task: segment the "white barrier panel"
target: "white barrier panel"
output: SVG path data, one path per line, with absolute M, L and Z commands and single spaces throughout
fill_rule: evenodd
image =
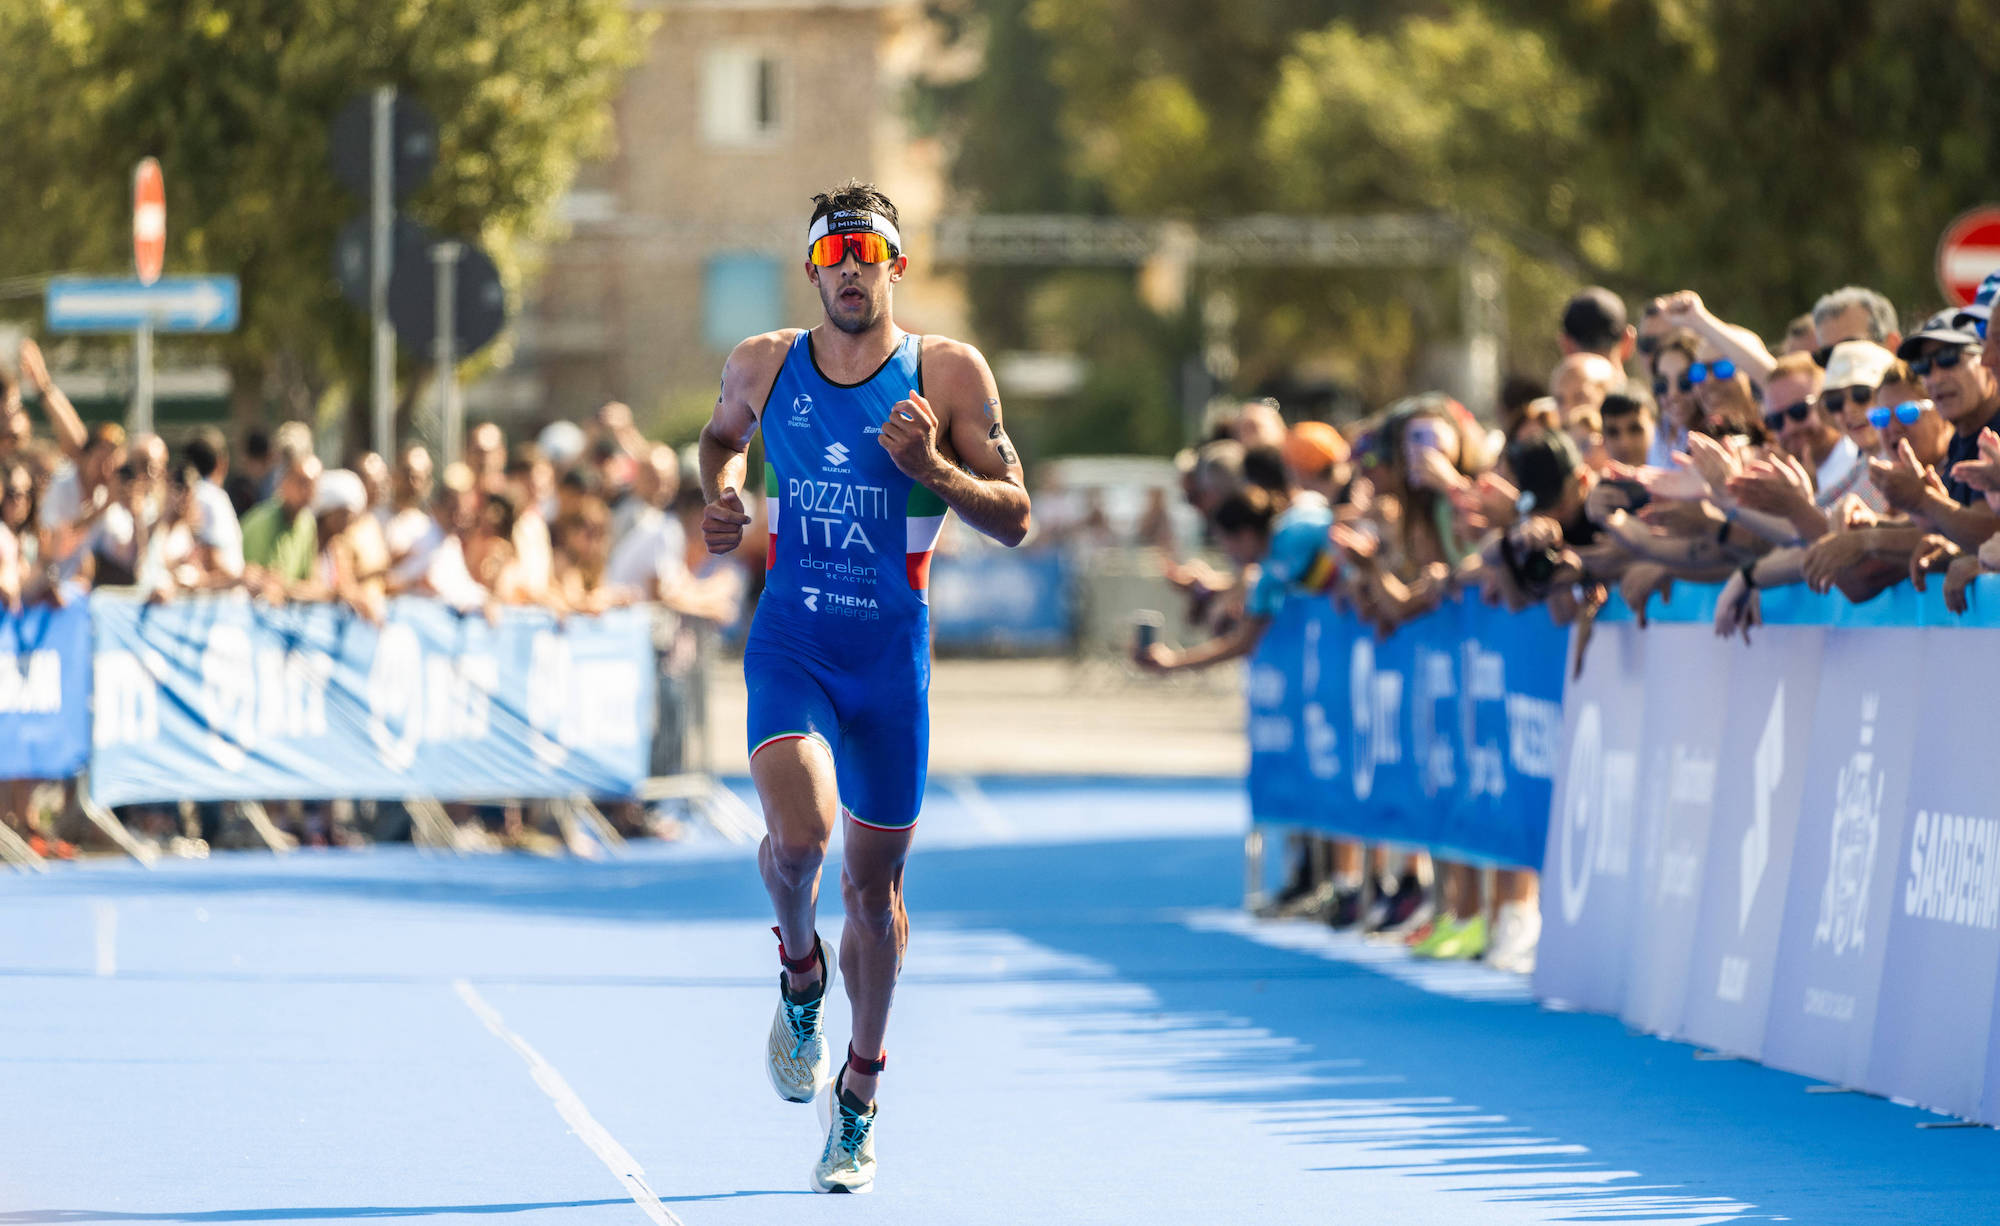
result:
M 1766 627 L 1753 646 L 1716 639 L 1706 624 L 1713 593 L 1694 592 L 1668 605 L 1666 622 L 1641 631 L 1626 620 L 1601 623 L 1565 699 L 1565 737 L 1544 864 L 1544 937 L 1534 986 L 1539 999 L 1621 1016 L 1639 1028 L 1972 1118 L 2000 1119 L 2000 772 L 1985 696 L 2000 678 L 2000 629 L 1942 628 L 1912 597 L 1846 612 L 1785 595 L 1773 599 L 1766 617 L 1799 624 Z

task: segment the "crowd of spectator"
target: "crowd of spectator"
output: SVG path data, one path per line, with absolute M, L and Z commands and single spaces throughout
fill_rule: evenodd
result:
M 1894 586 L 1941 580 L 1946 607 L 1963 614 L 1971 580 L 2000 566 L 2000 342 L 1987 329 L 2000 278 L 1994 273 L 1969 307 L 1934 311 L 1907 333 L 1884 295 L 1855 285 L 1825 293 L 1774 345 L 1716 315 L 1692 290 L 1652 298 L 1633 327 L 1618 296 L 1595 286 L 1569 300 L 1556 339 L 1563 355 L 1545 381 L 1511 377 L 1502 390 L 1497 423 L 1482 422 L 1446 395 L 1415 395 L 1355 423 L 1286 422 L 1274 401 L 1232 407 L 1181 461 L 1186 500 L 1201 511 L 1231 567 L 1181 564 L 1169 574 L 1212 637 L 1181 650 L 1142 641 L 1138 663 L 1157 672 L 1200 667 L 1248 655 L 1285 599 L 1333 598 L 1387 636 L 1461 590 L 1512 610 L 1543 603 L 1557 622 L 1587 627 L 1615 590 L 1644 623 L 1648 603 L 1678 580 L 1720 584 L 1716 632 L 1751 637 L 1765 589 L 1797 584 L 1864 602 Z M 1476 958 L 1517 971 L 1531 968 L 1540 926 L 1533 873 L 1497 872 L 1490 915 L 1481 873 L 1410 854 L 1396 873 L 1388 851 L 1330 839 L 1297 842 L 1292 875 L 1271 910 L 1384 933 L 1433 958 Z
M 439 465 L 425 445 L 409 442 L 391 457 L 363 451 L 339 469 L 324 466 L 310 427 L 298 421 L 246 433 L 237 449 L 213 426 L 197 427 L 171 445 L 159 434 L 132 435 L 113 422 L 87 425 L 53 380 L 34 341 L 21 344 L 18 384 L 0 374 L 0 598 L 14 612 L 32 603 L 68 603 L 94 587 L 127 588 L 156 603 L 233 590 L 264 603 L 330 602 L 378 624 L 396 595 L 430 596 L 467 615 L 497 619 L 506 605 L 536 606 L 567 616 L 641 603 L 679 615 L 675 623 L 734 625 L 761 559 L 711 559 L 694 529 L 703 509 L 698 485 L 673 448 L 646 440 L 623 404 L 606 404 L 583 426 L 562 421 L 511 447 L 500 426 L 481 422 L 467 432 L 463 461 Z M 32 782 L 0 785 L 5 821 L 42 854 L 73 855 L 34 803 Z M 318 812 L 292 806 L 297 836 L 314 843 L 359 837 Z M 663 632 L 662 653 L 684 659 L 692 645 Z M 39 432 L 23 391 L 32 390 L 46 429 Z M 174 823 L 149 811 L 139 821 Z M 635 813 L 629 833 L 645 828 Z M 503 822 L 518 829 L 518 811 Z

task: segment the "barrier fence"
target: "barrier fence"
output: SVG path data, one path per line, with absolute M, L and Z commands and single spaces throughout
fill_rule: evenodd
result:
M 1542 867 L 1543 932 L 1533 988 L 1539 1000 L 1619 1016 L 1632 1026 L 1813 1077 L 1990 1123 L 2000 1118 L 2000 776 L 1986 715 L 2000 680 L 2000 578 L 1982 578 L 1965 619 L 1905 587 L 1860 606 L 1791 589 L 1764 594 L 1765 626 L 1750 645 L 1713 636 L 1714 590 L 1682 585 L 1642 630 L 1616 602 L 1595 624 L 1579 676 L 1563 686 L 1565 638 L 1539 609 L 1514 617 L 1458 604 L 1379 643 L 1324 602 L 1296 602 L 1273 626 L 1251 667 L 1251 796 L 1254 819 Z
M 93 596 L 88 604 L 94 640 L 94 717 L 89 779 L 91 797 L 103 805 L 255 797 L 295 799 L 394 799 L 418 795 L 467 800 L 565 796 L 630 796 L 648 774 L 656 676 L 647 609 L 633 608 L 559 620 L 539 609 L 506 609 L 495 624 L 422 600 L 397 598 L 380 628 L 332 604 L 266 606 L 238 597 L 212 597 L 152 606 L 119 596 Z
M 1711 635 L 1713 591 L 1682 591 L 1644 631 L 1626 622 L 1601 623 L 1565 706 L 1565 754 L 1547 852 L 1538 996 L 1620 1016 L 1633 1025 L 1832 1082 L 1989 1122 L 2000 1119 L 1995 984 L 2000 975 L 2000 817 L 1986 695 L 2000 679 L 2000 581 L 1980 579 L 1969 618 L 1946 614 L 1939 598 L 1902 589 L 1860 606 L 1786 590 L 1765 596 L 1766 629 L 1750 646 Z
M 1382 641 L 1356 618 L 1323 600 L 1289 600 L 1252 656 L 1249 678 L 1250 799 L 1255 821 L 1374 840 L 1424 845 L 1472 862 L 1526 867 L 1541 863 L 1561 727 L 1562 661 L 1567 636 L 1540 609 L 1511 615 L 1467 599 L 1457 600 Z
M 492 622 L 411 597 L 393 601 L 380 627 L 332 604 L 264 606 L 237 592 L 148 605 L 129 594 L 100 590 L 57 608 L 38 606 L 0 616 L 0 779 L 81 779 L 80 810 L 108 840 L 145 862 L 158 852 L 126 830 L 108 806 L 233 800 L 266 846 L 285 851 L 293 842 L 269 823 L 260 801 L 402 801 L 415 839 L 428 847 L 461 845 L 437 800 L 547 800 L 547 813 L 577 854 L 615 853 L 624 842 L 591 801 L 608 798 L 671 802 L 739 842 L 755 823 L 688 749 L 705 743 L 670 704 L 688 705 L 701 683 L 701 650 L 674 650 L 676 620 L 651 606 L 562 619 L 535 609 L 506 609 Z M 0 828 L 0 861 L 40 869 L 41 859 L 25 841 Z

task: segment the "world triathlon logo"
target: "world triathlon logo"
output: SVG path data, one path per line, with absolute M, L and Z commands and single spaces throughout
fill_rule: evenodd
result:
M 809 394 L 802 393 L 795 395 L 791 405 L 791 415 L 789 419 L 789 424 L 796 427 L 801 427 L 808 424 L 809 416 L 814 406 L 813 398 Z

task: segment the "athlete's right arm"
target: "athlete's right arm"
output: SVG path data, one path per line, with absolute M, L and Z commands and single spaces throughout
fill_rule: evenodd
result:
M 718 398 L 710 420 L 699 437 L 699 465 L 702 491 L 706 505 L 701 523 L 705 542 L 711 554 L 727 554 L 739 546 L 744 529 L 751 521 L 741 497 L 748 444 L 758 428 L 758 415 L 781 367 L 793 333 L 777 331 L 743 340 L 726 360 Z

